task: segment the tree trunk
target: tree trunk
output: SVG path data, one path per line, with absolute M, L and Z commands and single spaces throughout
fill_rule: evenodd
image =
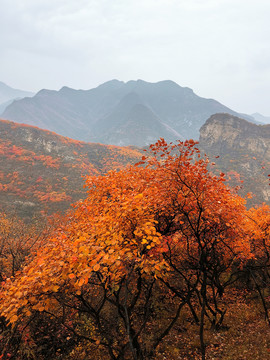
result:
M 201 290 L 202 300 L 201 312 L 200 323 L 200 328 L 199 332 L 200 340 L 200 344 L 201 350 L 202 360 L 205 360 L 205 351 L 204 332 L 204 321 L 206 309 L 206 273 L 204 273 L 203 276 L 203 281 Z

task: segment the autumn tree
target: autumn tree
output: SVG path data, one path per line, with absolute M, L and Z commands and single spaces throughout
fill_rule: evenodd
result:
M 219 304 L 226 287 L 233 279 L 232 266 L 243 262 L 251 256 L 245 229 L 246 212 L 243 199 L 230 191 L 224 184 L 224 175 L 215 176 L 208 171 L 209 159 L 201 156 L 194 140 L 169 145 L 162 139 L 150 147 L 150 154 L 144 156 L 139 164 L 117 172 L 113 171 L 104 176 L 90 177 L 86 180 L 88 195 L 84 201 L 78 203 L 73 213 L 39 252 L 30 264 L 25 267 L 18 277 L 6 283 L 1 296 L 0 312 L 14 326 L 29 327 L 32 321 L 41 314 L 61 321 L 63 327 L 69 331 L 80 341 L 86 342 L 91 353 L 95 358 L 126 359 L 148 359 L 155 358 L 159 346 L 174 327 L 184 307 L 188 309 L 199 326 L 202 356 L 205 360 L 204 327 L 207 318 L 215 328 L 222 322 L 225 312 Z
M 53 226 L 53 221 L 49 221 L 43 217 L 42 220 L 34 219 L 31 224 L 25 222 L 14 213 L 6 213 L 2 211 L 0 214 L 0 281 L 4 281 L 7 278 L 14 277 L 16 272 L 21 269 L 27 257 L 41 246 L 44 242 L 49 233 L 51 233 Z
M 61 216 L 56 215 L 50 219 L 46 217 L 38 218 L 32 220 L 32 223 L 26 223 L 14 213 L 8 213 L 0 212 L 0 280 L 2 284 L 18 275 L 18 271 L 34 256 L 35 251 L 43 246 L 50 232 L 51 235 L 58 222 L 60 221 Z M 21 338 L 20 329 L 16 327 L 10 330 L 3 318 L 1 319 L 0 326 L 0 352 L 5 353 L 5 349 L 10 346 L 14 345 L 15 349 L 20 344 Z
M 249 221 L 246 222 L 247 231 L 253 256 L 246 264 L 242 272 L 242 277 L 246 284 L 249 290 L 254 290 L 257 292 L 262 304 L 267 322 L 270 326 L 269 304 L 267 302 L 266 298 L 268 294 L 268 290 L 270 283 L 270 209 L 268 205 L 264 204 L 255 208 L 251 208 L 248 212 L 247 215 Z
M 246 224 L 247 220 L 244 200 L 224 185 L 225 180 L 224 173 L 216 177 L 208 171 L 209 161 L 206 157 L 202 157 L 192 141 L 171 146 L 162 141 L 150 147 L 155 156 L 144 159 L 143 163 L 160 170 L 160 176 L 155 178 L 162 186 L 158 191 L 159 197 L 163 196 L 163 211 L 157 210 L 158 229 L 166 240 L 167 251 L 163 253 L 164 258 L 170 267 L 170 277 L 166 278 L 165 283 L 175 295 L 182 298 L 184 294 L 190 293 L 191 289 L 195 291 L 197 302 L 197 309 L 199 304 L 200 312 L 198 316 L 188 296 L 187 301 L 195 321 L 200 325 L 200 334 L 202 358 L 205 357 L 204 333 L 205 316 L 210 321 L 212 328 L 217 329 L 222 323 L 226 310 L 218 305 L 226 288 L 237 279 L 239 267 L 244 262 L 251 257 L 250 246 L 247 240 Z M 236 266 L 237 271 L 232 271 L 233 266 Z

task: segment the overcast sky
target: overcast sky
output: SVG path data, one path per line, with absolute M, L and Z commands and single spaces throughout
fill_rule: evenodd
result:
M 0 80 L 13 87 L 33 91 L 37 91 L 43 88 L 58 89 L 65 85 L 74 88 L 89 89 L 114 78 L 125 81 L 140 79 L 152 82 L 168 79 L 175 81 L 180 85 L 192 88 L 197 95 L 215 99 L 236 111 L 248 113 L 258 112 L 270 116 L 270 0 L 264 0 L 25 0 L 0 0 Z

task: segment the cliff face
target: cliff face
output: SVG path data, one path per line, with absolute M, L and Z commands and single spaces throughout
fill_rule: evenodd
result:
M 256 125 L 238 117 L 227 114 L 216 114 L 211 116 L 201 128 L 200 131 L 200 143 L 203 148 L 207 149 L 216 150 L 221 153 L 226 152 L 242 150 L 254 153 L 263 157 L 270 158 L 270 125 Z
M 270 173 L 270 125 L 256 125 L 245 120 L 228 114 L 215 114 L 209 118 L 200 130 L 200 148 L 216 163 L 216 167 L 226 173 L 238 173 L 242 181 L 240 193 L 244 196 L 247 192 L 251 192 L 255 195 L 249 202 L 250 205 L 254 205 L 264 201 L 270 203 L 270 190 L 268 176 Z M 228 175 L 228 178 L 232 176 Z

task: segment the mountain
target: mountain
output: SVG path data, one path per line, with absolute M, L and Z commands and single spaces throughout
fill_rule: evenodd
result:
M 263 115 L 259 113 L 255 113 L 251 115 L 253 118 L 263 124 L 270 124 L 270 117 L 263 116 Z
M 34 96 L 34 93 L 27 91 L 11 88 L 11 87 L 2 82 L 0 82 L 0 113 L 2 113 L 8 105 L 12 103 L 13 100 L 22 98 L 26 97 L 30 97 Z
M 249 205 L 255 205 L 264 202 L 270 203 L 270 189 L 269 185 L 270 163 L 270 125 L 257 125 L 240 118 L 227 114 L 216 114 L 211 116 L 201 128 L 199 144 L 201 149 L 216 163 L 215 167 L 225 173 L 226 173 L 232 185 L 241 185 L 240 194 L 244 196 L 250 191 L 255 195 L 248 202 Z
M 11 104 L 13 101 L 17 99 L 17 100 L 20 98 L 16 98 L 14 99 L 13 97 L 13 99 L 6 101 L 2 103 L 0 103 L 0 113 L 4 112 L 7 106 Z
M 8 121 L 0 120 L 0 196 L 1 210 L 14 210 L 24 217 L 30 216 L 41 211 L 53 212 L 66 210 L 72 204 L 85 196 L 84 181 L 83 176 L 88 174 L 93 175 L 99 175 L 113 169 L 117 170 L 128 164 L 133 164 L 141 159 L 142 152 L 134 148 L 123 148 L 115 146 L 81 142 L 60 136 L 54 133 L 37 128 Z
M 155 141 L 160 137 L 170 140 L 185 138 L 199 139 L 199 129 L 211 114 L 219 112 L 226 112 L 237 116 L 237 113 L 216 101 L 212 99 L 206 99 L 198 96 L 189 88 L 180 86 L 174 82 L 168 80 L 155 83 L 151 83 L 140 80 L 124 82 L 112 80 L 90 90 L 75 90 L 64 86 L 60 91 L 42 90 L 32 98 L 27 98 L 16 101 L 9 105 L 3 113 L 1 117 L 21 123 L 25 123 L 53 131 L 62 135 L 71 137 L 80 140 L 98 142 L 107 144 L 144 146 Z
M 161 122 L 161 121 L 157 116 L 143 101 L 137 94 L 132 92 L 123 97 L 119 104 L 113 109 L 110 114 L 94 124 L 92 128 L 92 133 L 98 140 L 102 133 L 102 141 L 108 144 L 115 143 L 120 145 L 131 144 L 137 146 L 142 146 L 151 144 L 161 137 L 165 137 L 168 141 L 172 141 L 177 138 L 182 140 L 182 136 L 169 126 Z

